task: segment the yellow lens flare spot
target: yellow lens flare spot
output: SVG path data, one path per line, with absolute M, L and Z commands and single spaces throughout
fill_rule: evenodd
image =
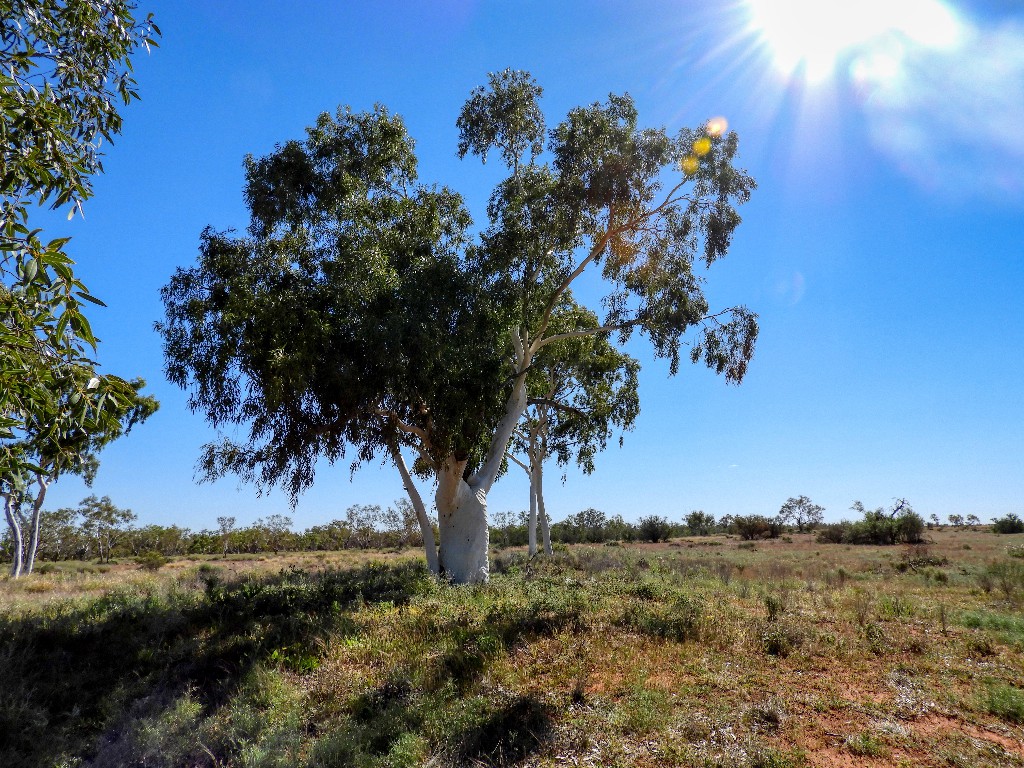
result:
M 719 116 L 713 118 L 708 121 L 705 127 L 705 130 L 708 135 L 712 137 L 719 137 L 723 135 L 728 128 L 728 121 L 723 117 Z
M 699 161 L 697 157 L 692 155 L 687 155 L 680 163 L 681 168 L 685 174 L 692 175 L 696 173 L 699 167 Z
M 706 155 L 710 152 L 712 146 L 710 138 L 702 137 L 694 142 L 692 148 L 693 153 L 698 157 L 702 157 Z

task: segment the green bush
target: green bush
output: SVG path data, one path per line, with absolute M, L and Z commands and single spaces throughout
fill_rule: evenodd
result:
M 732 526 L 743 540 L 766 539 L 774 539 L 779 537 L 785 528 L 779 517 L 769 518 L 762 515 L 751 515 L 749 516 L 738 516 L 733 519 Z
M 824 526 L 818 532 L 817 541 L 821 543 L 837 543 L 863 545 L 919 544 L 924 541 L 923 536 L 925 525 L 923 518 L 906 505 L 896 507 L 892 512 L 881 509 L 867 510 L 858 501 L 854 506 L 855 510 L 862 512 L 863 519 L 855 522 L 845 521 Z
M 169 562 L 169 559 L 165 557 L 156 551 L 149 551 L 135 558 L 137 563 L 141 568 L 150 571 L 154 571 L 158 570 Z
M 1012 513 L 1000 518 L 993 519 L 993 524 L 992 529 L 994 533 L 1001 534 L 1015 534 L 1024 533 L 1024 521 L 1017 515 Z
M 643 541 L 647 541 L 656 543 L 660 541 L 666 541 L 672 536 L 672 526 L 665 517 L 653 515 L 640 518 L 637 525 L 638 533 L 638 538 Z

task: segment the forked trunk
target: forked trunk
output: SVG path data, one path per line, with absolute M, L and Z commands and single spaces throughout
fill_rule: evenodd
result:
M 483 464 L 468 482 L 464 477 L 467 461 L 449 457 L 436 471 L 438 483 L 435 496 L 440 534 L 439 563 L 441 574 L 455 583 L 464 584 L 485 583 L 489 577 L 488 547 L 489 535 L 486 501 L 488 492 L 498 476 L 515 427 L 527 406 L 526 385 L 526 358 L 525 343 L 517 331 L 511 335 L 515 350 L 517 373 L 503 415 L 496 428 Z

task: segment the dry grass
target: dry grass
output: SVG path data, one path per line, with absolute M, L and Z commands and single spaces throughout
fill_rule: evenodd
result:
M 112 691 L 91 732 L 67 737 L 64 758 L 91 757 L 94 765 L 404 765 L 835 766 L 1024 766 L 1024 582 L 1006 592 L 984 582 L 992 563 L 1018 562 L 1005 553 L 1017 538 L 980 531 L 937 531 L 926 548 L 819 545 L 807 534 L 745 547 L 730 537 L 683 539 L 659 545 L 579 546 L 546 562 L 503 550 L 491 585 L 472 589 L 441 586 L 419 576 L 402 601 L 371 599 L 302 609 L 319 618 L 295 637 L 255 642 L 244 669 L 215 692 L 187 668 L 170 629 L 145 689 Z M 369 559 L 399 561 L 412 555 L 345 553 L 285 555 L 258 560 L 177 561 L 151 574 L 124 563 L 104 573 L 55 573 L 0 584 L 0 611 L 10 619 L 66 612 L 66 600 L 87 608 L 104 594 L 177 595 L 200 650 L 229 641 L 216 611 L 206 611 L 210 583 L 259 584 L 274 574 L 362 567 Z M 255 613 L 247 626 L 272 627 Z M 316 584 L 315 577 L 295 577 L 297 584 Z

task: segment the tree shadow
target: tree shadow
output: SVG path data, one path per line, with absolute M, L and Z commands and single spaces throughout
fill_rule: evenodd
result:
M 204 588 L 171 590 L 167 595 L 135 590 L 115 591 L 85 606 L 59 605 L 34 614 L 0 617 L 0 753 L 5 768 L 53 765 L 70 756 L 90 757 L 98 747 L 98 738 L 116 725 L 133 704 L 160 690 L 169 701 L 189 690 L 208 712 L 228 700 L 253 666 L 270 660 L 299 668 L 315 654 L 320 640 L 352 623 L 345 612 L 365 603 L 406 603 L 426 586 L 430 576 L 420 562 L 389 566 L 371 565 L 355 570 L 311 573 L 292 569 L 275 575 L 225 583 L 213 572 L 199 573 Z
M 511 697 L 494 708 L 485 719 L 462 732 L 457 738 L 459 748 L 453 756 L 452 765 L 481 765 L 501 767 L 517 765 L 535 752 L 549 740 L 552 730 L 552 707 L 531 695 Z

